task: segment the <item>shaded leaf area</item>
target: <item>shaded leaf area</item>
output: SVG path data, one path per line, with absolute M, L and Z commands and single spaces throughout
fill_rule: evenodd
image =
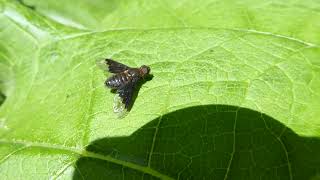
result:
M 1 92 L 0 93 L 0 105 L 2 105 L 5 100 L 6 96 Z
M 240 107 L 223 105 L 206 105 L 204 106 L 197 106 L 181 109 L 162 116 L 151 121 L 128 137 L 122 137 L 104 138 L 93 142 L 86 148 L 87 152 L 76 163 L 76 170 L 74 174 L 74 179 L 153 179 L 157 178 L 168 179 L 279 179 L 307 179 L 316 178 L 320 171 L 320 140 L 316 138 L 310 138 L 298 136 L 290 129 L 273 118 L 259 112 Z

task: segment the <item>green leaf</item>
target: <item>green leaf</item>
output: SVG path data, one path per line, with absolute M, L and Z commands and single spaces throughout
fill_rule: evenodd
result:
M 320 140 L 320 61 L 318 8 L 320 3 L 310 1 L 269 3 L 251 0 L 238 2 L 234 1 L 150 1 L 68 1 L 61 3 L 53 1 L 26 1 L 0 0 L 0 90 L 1 94 L 0 105 L 0 179 L 69 179 L 73 178 L 132 179 L 296 179 L 320 179 Z M 96 65 L 96 61 L 107 57 L 112 58 L 130 66 L 150 65 L 153 78 L 142 86 L 130 113 L 122 119 L 117 118 L 112 109 L 114 95 L 104 87 L 105 75 Z
M 318 1 L 310 0 L 300 1 L 292 0 L 282 1 L 236 0 L 199 0 L 195 1 L 189 0 L 180 1 L 176 0 L 155 0 L 151 1 L 143 0 L 137 0 L 133 1 L 125 0 L 97 0 L 93 1 L 89 0 L 83 0 L 79 1 L 69 0 L 63 3 L 51 0 L 24 0 L 26 4 L 34 6 L 38 12 L 50 18 L 67 25 L 82 29 L 103 30 L 110 29 L 147 28 L 198 27 L 235 28 L 255 30 L 274 33 L 292 37 L 313 43 L 320 44 L 320 35 L 319 31 L 320 27 L 320 16 L 319 12 L 320 6 Z

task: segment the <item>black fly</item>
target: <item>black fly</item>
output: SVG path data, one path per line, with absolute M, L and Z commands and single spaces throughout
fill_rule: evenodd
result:
M 114 73 L 114 75 L 110 77 L 105 81 L 105 85 L 109 88 L 116 91 L 117 92 L 124 107 L 127 111 L 130 107 L 132 102 L 134 92 L 138 82 L 142 79 L 144 79 L 149 75 L 150 71 L 150 67 L 143 65 L 139 68 L 132 68 L 120 63 L 115 61 L 111 59 L 105 59 L 104 63 L 109 66 L 108 67 L 108 71 L 112 73 Z M 117 97 L 115 97 L 115 103 L 114 110 L 115 112 L 119 111 L 119 104 L 117 104 Z M 121 104 L 120 106 L 120 112 L 121 110 Z

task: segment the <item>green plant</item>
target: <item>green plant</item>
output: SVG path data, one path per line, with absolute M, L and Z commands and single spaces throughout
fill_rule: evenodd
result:
M 319 143 L 320 131 L 320 25 L 319 2 L 310 0 L 301 2 L 291 1 L 268 2 L 255 0 L 235 1 L 212 1 L 208 0 L 166 1 L 162 0 L 112 1 L 97 0 L 69 1 L 64 2 L 31 0 L 22 1 L 0 0 L 0 88 L 1 94 L 0 105 L 0 179 L 68 179 L 72 178 L 149 179 L 159 178 L 178 179 L 212 179 L 317 179 L 320 175 Z M 143 85 L 131 111 L 124 119 L 118 119 L 112 111 L 113 95 L 103 87 L 105 76 L 96 66 L 95 62 L 106 57 L 113 58 L 131 66 L 150 65 L 154 78 Z

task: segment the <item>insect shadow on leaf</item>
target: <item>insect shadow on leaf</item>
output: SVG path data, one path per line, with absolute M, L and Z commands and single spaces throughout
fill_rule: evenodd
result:
M 133 92 L 132 98 L 131 102 L 128 107 L 128 111 L 130 111 L 137 97 L 141 87 L 142 87 L 142 85 L 146 83 L 146 82 L 151 80 L 153 79 L 153 75 L 151 74 L 149 74 L 146 78 L 142 79 L 141 80 L 137 82 L 135 89 Z

